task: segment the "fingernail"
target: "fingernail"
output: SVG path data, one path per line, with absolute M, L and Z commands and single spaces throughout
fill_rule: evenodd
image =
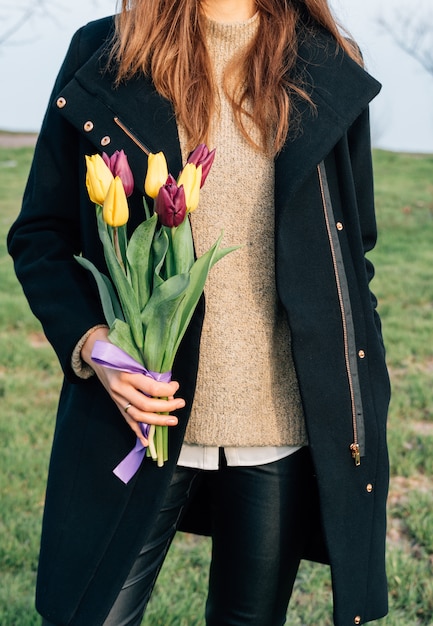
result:
M 178 422 L 177 418 L 169 418 L 166 420 L 166 424 L 169 425 L 176 425 Z

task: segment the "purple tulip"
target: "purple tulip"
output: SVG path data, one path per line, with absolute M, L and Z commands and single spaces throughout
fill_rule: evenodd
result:
M 161 186 L 155 201 L 155 210 L 158 215 L 161 224 L 168 227 L 176 227 L 180 225 L 184 219 L 186 214 L 186 207 L 185 194 L 183 186 L 178 187 L 174 178 L 170 174 L 165 184 Z
M 215 148 L 211 152 L 203 142 L 192 152 L 190 154 L 187 160 L 188 163 L 193 163 L 197 167 L 202 164 L 202 174 L 201 183 L 200 187 L 203 187 L 205 181 L 212 165 L 215 155 Z
M 132 194 L 134 187 L 134 181 L 132 172 L 129 165 L 127 157 L 123 150 L 116 150 L 110 158 L 105 152 L 102 153 L 102 157 L 105 163 L 109 168 L 114 177 L 118 176 L 121 179 L 127 198 Z

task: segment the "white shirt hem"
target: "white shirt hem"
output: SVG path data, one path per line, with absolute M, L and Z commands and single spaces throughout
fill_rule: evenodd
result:
M 299 450 L 301 446 L 263 446 L 259 447 L 224 447 L 224 452 L 228 466 L 252 466 L 261 465 L 277 461 L 290 455 Z M 204 470 L 217 470 L 219 467 L 219 447 L 195 445 L 191 444 L 183 444 L 178 461 L 178 465 L 180 466 Z

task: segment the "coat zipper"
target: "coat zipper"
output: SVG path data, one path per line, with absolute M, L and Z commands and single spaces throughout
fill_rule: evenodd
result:
M 138 139 L 127 126 L 125 126 L 121 120 L 117 117 L 114 117 L 114 121 L 116 125 L 120 127 L 123 131 L 146 155 L 149 155 L 151 151 L 150 152 L 149 148 Z
M 347 284 L 338 237 L 333 231 L 334 219 L 325 166 L 322 161 L 317 167 L 321 197 L 327 231 L 331 252 L 342 321 L 345 359 L 345 363 L 349 386 L 351 400 L 353 440 L 349 447 L 356 467 L 360 465 L 362 450 L 360 432 L 362 424 L 362 438 L 364 437 L 363 416 L 356 361 L 351 358 L 350 341 L 349 334 L 352 333 L 352 342 L 354 339 L 353 323 Z M 349 319 L 351 328 L 349 333 Z M 333 221 L 331 226 L 331 218 Z

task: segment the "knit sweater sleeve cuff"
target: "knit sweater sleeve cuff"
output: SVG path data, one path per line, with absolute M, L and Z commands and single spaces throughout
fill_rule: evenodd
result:
M 76 345 L 73 351 L 71 359 L 71 365 L 74 372 L 78 377 L 83 379 L 87 379 L 94 375 L 94 371 L 91 366 L 84 362 L 81 356 L 81 350 L 90 335 L 95 331 L 100 328 L 109 328 L 104 324 L 100 324 L 93 327 L 86 332 L 81 338 Z

